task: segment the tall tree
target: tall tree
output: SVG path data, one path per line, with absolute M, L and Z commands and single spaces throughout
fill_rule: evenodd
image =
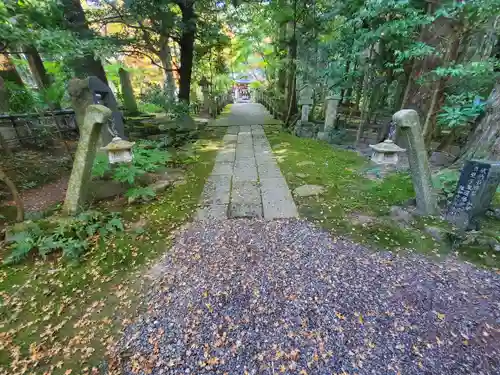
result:
M 80 0 L 62 0 L 62 7 L 64 18 L 64 23 L 66 28 L 71 31 L 83 40 L 88 40 L 93 38 L 94 34 L 89 27 Z M 100 60 L 94 57 L 94 55 L 89 51 L 84 51 L 82 56 L 74 57 L 70 63 L 75 73 L 76 77 L 83 78 L 89 76 L 95 76 L 107 84 L 106 74 Z

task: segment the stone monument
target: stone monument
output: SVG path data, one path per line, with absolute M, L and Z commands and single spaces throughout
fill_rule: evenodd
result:
M 83 126 L 87 108 L 91 104 L 101 104 L 111 109 L 112 113 L 112 121 L 114 129 L 120 138 L 125 138 L 124 131 L 123 118 L 122 113 L 118 110 L 118 106 L 115 98 L 110 88 L 95 76 L 91 76 L 84 79 L 72 78 L 68 85 L 68 92 L 71 99 L 73 108 L 75 111 L 76 122 L 79 128 Z M 112 141 L 113 136 L 106 128 L 102 128 L 101 135 L 101 143 L 105 145 Z
M 314 92 L 313 88 L 309 85 L 305 85 L 300 92 L 299 100 L 298 103 L 301 107 L 301 121 L 306 123 L 309 119 L 309 114 L 310 108 L 313 104 L 313 96 Z
M 500 182 L 500 162 L 487 161 L 483 160 L 470 160 L 465 163 L 459 179 L 454 197 L 449 207 L 445 216 L 446 220 L 462 231 L 476 229 L 478 229 L 480 217 L 484 216 L 490 205 Z
M 120 68 L 118 72 L 119 74 L 122 93 L 124 105 L 128 113 L 133 114 L 138 113 L 138 109 L 134 94 L 133 87 L 131 82 L 130 75 L 128 71 L 122 68 Z
M 96 153 L 100 135 L 105 125 L 112 117 L 112 111 L 108 108 L 102 105 L 89 105 L 86 110 L 83 124 L 80 128 L 80 138 L 74 160 L 72 172 L 69 181 L 63 208 L 63 212 L 67 215 L 74 215 L 83 207 L 86 202 L 86 195 L 91 177 L 91 172 Z
M 338 106 L 340 101 L 340 97 L 336 96 L 329 96 L 325 98 L 326 105 L 325 122 L 323 132 L 318 132 L 318 139 L 323 140 L 330 141 L 330 136 L 335 126 L 337 116 Z
M 206 78 L 202 77 L 199 83 L 200 86 L 202 91 L 203 97 L 203 106 L 202 111 L 206 113 L 210 113 L 211 109 L 211 104 L 209 88 L 210 84 Z
M 414 188 L 416 193 L 417 211 L 423 215 L 436 215 L 438 212 L 437 201 L 432 187 L 431 174 L 429 166 L 427 154 L 420 124 L 418 114 L 415 110 L 400 110 L 393 115 L 393 120 L 401 133 L 402 138 L 407 151 L 410 170 Z

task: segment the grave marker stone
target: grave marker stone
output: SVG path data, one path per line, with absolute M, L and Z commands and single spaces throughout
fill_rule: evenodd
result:
M 112 112 L 112 125 L 118 136 L 123 139 L 125 139 L 123 119 L 122 113 L 118 110 L 118 106 L 115 98 L 110 88 L 95 76 L 91 76 L 84 79 L 72 78 L 68 85 L 68 92 L 71 98 L 72 104 L 75 114 L 77 124 L 80 130 L 84 123 L 85 115 L 88 106 L 94 104 L 99 104 L 108 107 Z M 113 136 L 104 126 L 101 131 L 101 141 L 104 146 L 112 140 Z
M 500 162 L 496 162 L 480 160 L 469 160 L 465 164 L 461 172 L 454 197 L 449 207 L 445 216 L 447 220 L 459 229 L 463 231 L 473 229 L 477 229 L 480 217 L 484 216 L 490 205 L 500 181 Z

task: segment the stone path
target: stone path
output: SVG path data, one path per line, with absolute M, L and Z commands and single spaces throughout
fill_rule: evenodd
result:
M 246 125 L 231 125 L 223 139 L 224 144 L 217 156 L 213 171 L 206 184 L 201 200 L 202 206 L 197 214 L 198 220 L 218 220 L 230 218 L 262 218 L 269 220 L 280 218 L 290 218 L 298 216 L 297 209 L 287 184 L 273 155 L 272 150 L 261 125 L 255 124 L 248 125 L 251 121 L 263 121 L 266 112 L 260 104 L 234 104 L 228 121 L 234 124 L 239 122 L 248 124 Z

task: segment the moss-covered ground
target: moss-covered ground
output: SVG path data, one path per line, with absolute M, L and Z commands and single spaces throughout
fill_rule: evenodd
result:
M 317 223 L 335 234 L 345 236 L 376 249 L 396 251 L 415 251 L 435 257 L 443 257 L 451 252 L 451 247 L 435 240 L 425 232 L 425 226 L 448 227 L 447 223 L 437 219 L 416 217 L 410 225 L 402 225 L 389 218 L 391 206 L 402 205 L 415 196 L 409 173 L 398 173 L 376 180 L 365 178 L 363 171 L 369 168 L 367 159 L 352 151 L 334 148 L 325 142 L 297 137 L 281 130 L 280 126 L 266 126 L 266 132 L 282 171 L 291 189 L 306 184 L 322 185 L 327 189 L 324 195 L 313 197 L 295 198 L 301 216 Z M 479 265 L 484 265 L 498 269 L 500 265 L 496 253 L 487 246 L 462 246 L 456 250 L 456 254 Z M 485 230 L 500 232 L 500 224 L 498 220 L 486 219 L 482 222 Z
M 98 240 L 93 248 L 77 265 L 58 258 L 48 261 L 37 259 L 15 266 L 1 266 L 0 271 L 0 374 L 97 374 L 107 348 L 121 328 L 137 312 L 139 301 L 137 297 L 149 282 L 146 276 L 149 265 L 168 249 L 175 229 L 188 220 L 197 207 L 197 203 L 207 177 L 211 171 L 216 153 L 225 129 L 218 128 L 206 130 L 195 146 L 197 157 L 195 162 L 191 159 L 185 166 L 187 183 L 174 186 L 151 204 L 127 207 L 123 212 L 125 224 L 142 223 L 104 242 Z M 0 249 L 0 258 L 8 253 L 9 249 Z

